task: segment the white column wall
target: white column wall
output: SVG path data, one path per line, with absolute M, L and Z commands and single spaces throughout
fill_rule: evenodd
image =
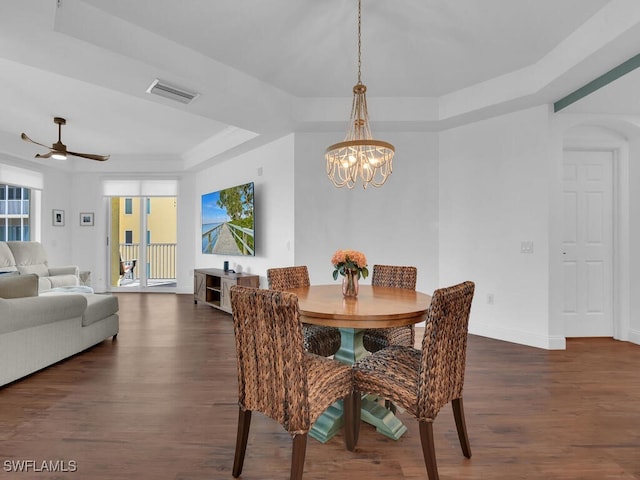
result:
M 375 264 L 415 265 L 418 269 L 417 290 L 431 292 L 440 285 L 438 258 L 438 139 L 435 133 L 375 132 L 375 137 L 393 143 L 396 149 L 393 173 L 381 188 L 369 187 L 365 190 L 359 185 L 352 190 L 335 188 L 327 177 L 324 156 L 326 147 L 342 139 L 344 133 L 297 133 L 295 139 L 295 264 L 308 266 L 312 284 L 333 283 L 331 257 L 336 249 L 354 249 L 364 252 L 371 268 Z M 370 276 L 362 283 L 370 283 Z
M 477 284 L 470 323 L 472 333 L 543 348 L 564 348 L 564 338 L 549 335 L 549 218 L 550 178 L 554 171 L 549 150 L 549 111 L 547 106 L 541 106 L 455 128 L 440 134 L 440 282 L 446 285 L 470 279 Z M 522 241 L 533 242 L 533 254 L 520 253 Z
M 72 234 L 70 226 L 74 220 L 71 215 L 71 211 L 73 204 L 73 198 L 70 194 L 73 185 L 72 176 L 65 172 L 51 168 L 43 168 L 44 178 L 42 197 L 42 208 L 41 213 L 42 217 L 40 241 L 46 249 L 49 265 L 56 266 L 74 264 L 71 260 L 73 256 Z M 52 219 L 52 209 L 65 210 L 65 226 L 53 226 Z
M 101 177 L 95 174 L 79 173 L 72 176 L 72 182 L 75 201 L 73 201 L 67 213 L 67 228 L 71 236 L 73 264 L 79 265 L 80 270 L 87 270 L 91 272 L 91 285 L 96 291 L 101 292 L 107 291 L 109 287 L 108 258 L 109 247 L 107 246 L 108 224 L 108 206 L 102 195 Z M 94 226 L 79 226 L 79 216 L 80 212 L 94 212 Z
M 194 282 L 193 280 L 194 262 L 195 253 L 202 250 L 195 250 L 192 231 L 201 232 L 200 209 L 193 209 L 193 205 L 200 202 L 200 196 L 197 190 L 197 174 L 189 173 L 181 176 L 178 188 L 177 219 L 177 234 L 176 271 L 177 293 L 192 294 Z
M 634 273 L 640 271 L 640 252 L 633 247 L 640 244 L 640 200 L 640 191 L 637 187 L 640 183 L 640 139 L 636 138 L 629 142 L 629 153 L 630 157 L 629 166 L 629 216 L 630 220 L 629 237 L 629 243 L 631 247 L 629 251 L 630 258 L 629 265 L 630 277 L 629 296 L 630 301 L 629 312 L 629 340 L 634 343 L 640 344 L 640 276 Z

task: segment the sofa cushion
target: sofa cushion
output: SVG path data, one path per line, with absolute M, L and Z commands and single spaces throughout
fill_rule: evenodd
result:
M 50 288 L 64 287 L 71 286 L 77 286 L 79 282 L 78 281 L 78 276 L 70 274 L 64 275 L 59 275 L 47 277 L 50 283 Z
M 38 295 L 38 277 L 34 274 L 27 274 L 23 275 L 0 275 L 0 298 L 6 298 L 4 299 L 14 298 L 33 297 Z
M 83 313 L 86 309 L 87 301 L 82 295 L 61 295 L 57 297 L 38 296 L 26 298 L 0 299 L 0 331 L 0 335 L 7 333 L 73 319 L 79 324 Z M 55 345 L 48 345 L 47 348 L 55 348 Z
M 48 268 L 43 264 L 36 264 L 32 265 L 18 265 L 17 267 L 20 272 L 24 274 L 35 274 L 42 277 L 48 277 Z
M 49 276 L 49 272 L 46 253 L 44 246 L 38 242 L 20 242 L 12 241 L 7 243 L 13 255 L 17 269 L 22 273 L 34 273 L 40 276 Z
M 17 271 L 14 257 L 8 245 L 4 242 L 0 242 L 0 272 L 6 272 Z
M 106 318 L 118 312 L 119 306 L 117 297 L 111 295 L 97 294 L 83 294 L 87 300 L 87 308 L 84 313 L 82 321 L 82 326 L 87 326 L 98 321 Z

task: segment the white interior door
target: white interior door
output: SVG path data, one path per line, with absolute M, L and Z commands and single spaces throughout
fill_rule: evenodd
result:
M 563 294 L 564 298 L 563 313 L 566 337 L 613 336 L 613 155 L 613 151 L 564 151 L 563 197 L 564 216 L 563 239 Z

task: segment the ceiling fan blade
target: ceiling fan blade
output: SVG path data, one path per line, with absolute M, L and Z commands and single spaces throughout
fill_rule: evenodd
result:
M 48 149 L 51 149 L 51 147 L 47 145 L 42 144 L 31 139 L 24 133 L 21 134 L 21 139 L 25 141 L 26 141 L 39 145 Z
M 83 158 L 85 158 L 98 161 L 105 161 L 109 159 L 111 155 L 103 155 L 91 154 L 79 153 L 68 151 L 67 150 L 67 154 Z
M 54 121 L 58 126 L 58 141 L 51 146 L 51 147 L 34 141 L 28 137 L 24 132 L 21 135 L 22 140 L 30 142 L 48 149 L 50 152 L 43 154 L 37 154 L 35 158 L 56 158 L 65 159 L 67 155 L 72 155 L 78 157 L 99 161 L 105 161 L 109 159 L 111 155 L 102 155 L 82 153 L 68 151 L 65 144 L 62 143 L 61 138 L 61 127 L 66 124 L 66 119 L 59 117 L 55 117 Z

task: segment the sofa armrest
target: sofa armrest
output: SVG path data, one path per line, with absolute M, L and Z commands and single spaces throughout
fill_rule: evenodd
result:
M 12 275 L 0 277 L 0 298 L 10 299 L 10 298 L 33 297 L 38 296 L 38 287 L 39 283 L 38 276 L 34 274 L 26 274 L 22 275 Z
M 79 278 L 79 267 L 74 265 L 65 266 L 51 267 L 48 268 L 50 276 L 63 275 L 72 274 Z
M 72 318 L 81 318 L 87 307 L 87 299 L 82 295 L 67 294 L 69 295 L 45 296 L 5 299 L 0 299 L 0 334 Z

